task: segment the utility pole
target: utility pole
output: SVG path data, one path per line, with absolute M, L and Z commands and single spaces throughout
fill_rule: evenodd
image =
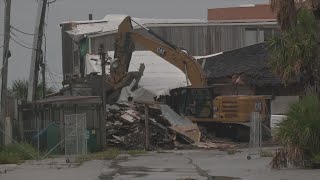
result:
M 107 61 L 111 59 L 107 54 L 107 58 L 106 60 L 106 52 L 104 48 L 103 44 L 101 44 L 99 49 L 99 53 L 101 62 L 102 74 L 101 78 L 102 84 L 101 82 L 102 87 L 101 90 L 102 90 L 101 94 L 102 100 L 102 118 L 100 118 L 101 134 L 101 141 L 102 147 L 105 147 L 106 143 L 106 136 L 105 131 L 106 133 L 106 128 L 105 124 L 107 116 L 106 109 L 106 75 L 105 68 Z
M 102 86 L 102 101 L 103 107 L 102 105 L 103 109 L 104 115 L 106 115 L 106 97 L 105 86 L 106 78 L 105 80 L 106 76 L 105 70 L 106 58 L 106 54 L 104 48 L 104 47 L 101 43 L 99 50 L 99 52 L 101 60 L 102 76 L 102 84 L 101 82 Z
M 44 60 L 43 53 L 41 53 L 40 62 L 41 62 L 42 78 L 42 98 L 45 99 L 46 95 L 46 81 L 45 74 L 46 70 L 45 72 L 46 67 L 44 66 L 46 66 L 46 62 Z
M 33 44 L 33 48 L 31 60 L 30 71 L 29 77 L 28 92 L 27 100 L 32 103 L 35 99 L 36 92 L 36 88 L 38 83 L 39 67 L 42 62 L 41 63 L 42 52 L 41 50 L 42 46 L 42 42 L 44 29 L 46 10 L 48 0 L 40 0 L 39 3 L 36 24 L 34 34 Z
M 6 103 L 7 95 L 7 85 L 8 65 L 8 60 L 11 55 L 9 48 L 10 36 L 10 25 L 11 5 L 11 0 L 6 0 L 5 8 L 4 25 L 4 35 L 3 54 L 3 59 L 1 71 L 1 110 L 0 115 L 1 113 L 0 125 L 0 129 L 4 130 L 4 127 L 7 109 Z M 4 134 L 0 132 L 0 145 L 4 145 Z

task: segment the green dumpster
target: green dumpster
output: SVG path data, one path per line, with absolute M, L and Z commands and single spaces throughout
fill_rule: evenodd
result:
M 92 129 L 87 129 L 87 144 L 88 152 L 96 152 L 97 150 L 97 133 L 96 129 L 90 128 Z
M 52 150 L 51 153 L 52 154 L 58 154 L 59 152 L 59 147 L 55 147 L 59 142 L 59 138 L 60 130 L 59 125 L 52 123 L 47 129 L 47 147 L 49 151 Z

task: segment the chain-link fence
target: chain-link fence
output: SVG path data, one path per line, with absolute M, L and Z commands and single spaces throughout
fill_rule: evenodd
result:
M 72 115 L 65 116 L 64 124 L 62 124 L 38 118 L 20 121 L 18 120 L 11 120 L 10 118 L 6 118 L 0 130 L 0 134 L 2 139 L 3 145 L 0 145 L 0 156 L 6 156 L 6 152 L 9 156 L 10 153 L 23 158 L 24 159 L 42 159 L 54 155 L 75 155 L 79 154 L 82 155 L 87 153 L 86 114 L 74 114 Z
M 66 134 L 65 143 L 65 149 L 66 161 L 69 162 L 70 158 L 74 158 L 74 157 L 83 155 L 87 154 L 87 140 L 86 119 L 86 115 L 84 114 L 74 114 L 70 115 L 65 115 L 65 129 L 64 133 Z
M 268 149 L 276 146 L 276 145 L 272 136 L 270 121 L 270 116 L 268 115 L 266 116 L 262 115 L 258 112 L 253 112 L 251 113 L 250 124 L 250 129 L 249 148 L 249 152 L 247 158 L 250 159 L 254 157 L 268 156 L 272 156 L 272 154 Z

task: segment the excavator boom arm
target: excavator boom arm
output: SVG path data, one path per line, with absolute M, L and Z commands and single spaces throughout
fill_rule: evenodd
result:
M 164 43 L 153 40 L 133 31 L 133 27 L 132 26 L 130 17 L 126 17 L 122 23 L 119 26 L 117 40 L 116 38 L 115 58 L 117 58 L 121 61 L 125 62 L 126 61 L 130 63 L 131 55 L 134 49 L 132 44 L 137 43 L 141 45 L 175 66 L 185 73 L 190 81 L 192 87 L 201 87 L 206 86 L 206 82 L 203 70 L 200 65 L 194 57 L 181 50 L 180 48 L 177 48 L 171 44 L 166 44 L 166 42 L 158 37 L 160 36 L 154 36 L 158 39 Z M 155 33 L 151 33 L 152 35 Z
M 199 63 L 195 62 L 196 60 L 192 57 L 183 51 L 175 50 L 168 46 L 157 42 L 148 38 L 145 37 L 138 33 L 132 32 L 131 31 L 130 35 L 133 40 L 146 48 L 170 63 L 178 68 L 186 74 L 190 81 L 192 86 L 203 87 L 201 86 L 205 85 L 202 69 Z

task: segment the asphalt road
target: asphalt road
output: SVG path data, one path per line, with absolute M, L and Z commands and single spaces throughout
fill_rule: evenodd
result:
M 247 151 L 230 155 L 225 152 L 209 150 L 191 150 L 187 151 L 153 152 L 137 156 L 122 155 L 118 158 L 112 161 L 90 161 L 78 166 L 70 166 L 64 163 L 64 159 L 53 159 L 40 161 L 30 162 L 20 165 L 0 165 L 0 179 L 3 180 L 60 180 L 82 180 L 137 179 L 174 180 L 178 179 L 231 180 L 235 179 L 250 180 L 313 180 L 320 179 L 320 170 L 315 170 L 295 169 L 295 168 L 279 170 L 272 170 L 267 166 L 271 158 L 254 158 L 250 160 L 246 160 Z M 6 168 L 6 173 L 3 172 Z

